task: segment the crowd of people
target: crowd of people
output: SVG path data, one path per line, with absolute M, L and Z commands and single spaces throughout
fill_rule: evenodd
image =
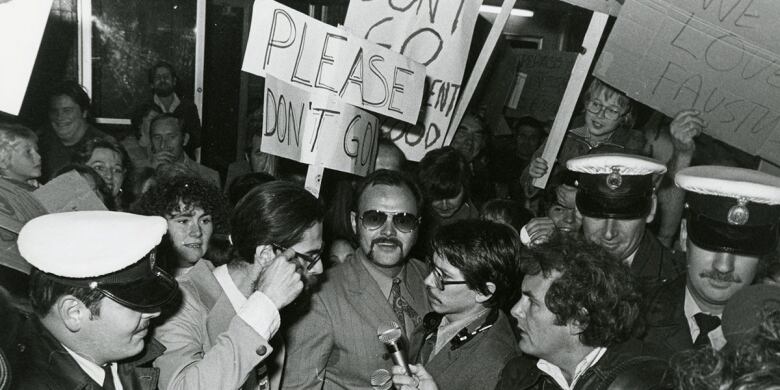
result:
M 501 145 L 476 112 L 465 116 L 450 146 L 429 151 L 419 163 L 410 162 L 392 141 L 380 138 L 375 169 L 365 177 L 327 171 L 320 200 L 304 189 L 305 166 L 261 152 L 260 118 L 249 118 L 251 140 L 245 159 L 228 168 L 224 183 L 218 171 L 198 163 L 201 145 L 197 107 L 175 93 L 176 72 L 163 61 L 149 70 L 150 100 L 140 105 L 133 120 L 134 133 L 119 141 L 89 121 L 89 97 L 77 83 L 67 81 L 51 89 L 48 126 L 37 133 L 18 123 L 0 123 L 0 184 L 30 192 L 58 175 L 74 171 L 83 177 L 107 210 L 51 213 L 29 220 L 15 239 L 17 249 L 31 268 L 29 276 L 0 265 L 0 389 L 390 389 L 412 390 L 505 389 L 767 389 L 780 387 L 780 262 L 780 178 L 751 169 L 696 164 L 697 140 L 708 124 L 693 110 L 683 110 L 662 129 L 648 132 L 636 129 L 635 102 L 596 78 L 582 96 L 583 109 L 553 162 L 542 157 L 545 124 L 529 117 L 512 122 L 513 142 Z M 551 177 L 545 189 L 534 187 L 535 178 Z

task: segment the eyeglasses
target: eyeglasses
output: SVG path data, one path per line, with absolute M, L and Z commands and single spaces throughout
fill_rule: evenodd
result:
M 445 280 L 439 269 L 434 266 L 432 261 L 430 258 L 429 261 L 430 272 L 433 276 L 433 280 L 435 285 L 440 291 L 444 291 L 447 285 L 451 285 L 466 284 L 466 281 L 457 281 Z
M 419 226 L 420 218 L 413 214 L 404 212 L 388 212 L 377 210 L 367 210 L 361 215 L 360 219 L 364 227 L 370 230 L 375 230 L 381 228 L 387 220 L 388 216 L 390 216 L 394 227 L 404 233 L 408 233 L 414 230 Z
M 589 100 L 586 105 L 586 110 L 591 113 L 598 115 L 603 111 L 605 118 L 609 120 L 615 120 L 621 117 L 624 113 L 620 109 L 609 106 L 606 106 L 594 100 Z
M 313 255 L 308 255 L 297 252 L 293 250 L 295 257 L 293 258 L 299 258 L 306 263 L 306 271 L 311 270 L 317 263 L 321 261 L 321 252 L 319 251 Z M 274 250 L 284 252 L 291 248 L 289 248 L 276 244 L 271 244 Z

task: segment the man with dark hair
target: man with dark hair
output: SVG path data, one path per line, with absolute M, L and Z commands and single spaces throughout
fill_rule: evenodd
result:
M 197 158 L 201 144 L 201 123 L 197 106 L 190 100 L 184 99 L 177 95 L 176 90 L 178 79 L 174 68 L 170 63 L 163 61 L 158 61 L 148 72 L 148 80 L 153 92 L 152 102 L 161 109 L 163 113 L 169 113 L 181 119 L 183 133 L 188 135 L 189 141 L 186 147 L 186 151 L 192 158 Z
M 21 329 L 17 339 L 16 363 L 13 368 L 14 389 L 152 389 L 157 387 L 157 373 L 155 369 L 141 366 L 160 354 L 163 348 L 157 342 L 145 343 L 150 320 L 160 315 L 161 307 L 178 295 L 177 284 L 172 278 L 154 266 L 155 249 L 166 229 L 164 218 L 105 211 L 88 211 L 45 215 L 29 221 L 21 230 L 18 241 L 20 253 L 33 266 L 30 282 L 30 300 L 35 313 Z
M 494 389 L 502 367 L 512 358 L 518 354 L 516 341 L 509 321 L 501 309 L 508 303 L 516 300 L 519 287 L 516 283 L 521 278 L 516 262 L 522 248 L 517 233 L 508 225 L 478 220 L 463 220 L 440 228 L 432 242 L 433 253 L 431 271 L 425 281 L 429 301 L 434 311 L 426 315 L 423 322 L 425 332 L 417 362 L 423 364 L 442 389 L 455 390 Z
M 151 153 L 149 164 L 156 169 L 163 165 L 163 170 L 168 169 L 182 169 L 210 181 L 219 187 L 221 184 L 220 177 L 218 172 L 199 163 L 193 160 L 184 152 L 184 148 L 190 140 L 189 134 L 183 130 L 182 121 L 172 114 L 161 114 L 152 120 L 150 127 Z
M 510 389 L 537 390 L 561 389 L 565 390 L 628 389 L 636 390 L 664 388 L 662 382 L 668 367 L 665 357 L 650 346 L 631 338 L 639 314 L 640 298 L 628 269 L 614 260 L 604 249 L 577 236 L 568 234 L 554 236 L 548 241 L 523 252 L 520 257 L 521 270 L 525 275 L 522 281 L 522 296 L 510 311 L 517 320 L 520 349 L 524 354 L 509 361 L 502 371 L 496 390 Z M 404 376 L 398 366 L 393 368 L 395 385 L 412 385 L 426 390 L 437 389 L 426 369 L 414 365 L 411 369 L 414 377 Z
M 49 96 L 49 121 L 51 129 L 43 132 L 39 141 L 40 153 L 42 157 L 42 174 L 45 179 L 50 179 L 55 172 L 72 161 L 75 154 L 81 149 L 86 141 L 95 138 L 104 138 L 114 141 L 112 137 L 99 130 L 90 124 L 87 119 L 89 114 L 90 104 L 89 97 L 82 87 L 74 81 L 64 81 L 53 89 Z
M 155 330 L 155 336 L 167 349 L 154 363 L 160 370 L 160 389 L 248 389 L 277 387 L 281 370 L 273 365 L 284 360 L 280 351 L 275 354 L 276 359 L 268 357 L 274 350 L 270 343 L 280 326 L 280 310 L 290 304 L 304 289 L 304 283 L 323 271 L 320 259 L 323 212 L 319 201 L 303 189 L 287 182 L 275 181 L 259 186 L 244 197 L 234 209 L 231 219 L 231 259 L 228 264 L 216 267 L 208 260 L 201 260 L 179 280 L 184 299 L 180 309 Z
M 402 173 L 379 169 L 362 180 L 356 192 L 356 201 L 350 220 L 359 244 L 354 259 L 329 269 L 326 280 L 312 297 L 310 310 L 290 327 L 287 334 L 289 352 L 285 367 L 283 389 L 364 389 L 370 386 L 370 375 L 379 368 L 390 369 L 392 363 L 384 345 L 377 338 L 378 328 L 389 326 L 395 322 L 407 336 L 405 345 L 420 332 L 421 315 L 431 310 L 425 295 L 424 277 L 428 274 L 427 266 L 421 261 L 409 258 L 409 251 L 416 241 L 423 199 L 421 192 L 413 179 Z M 408 356 L 416 356 L 417 348 L 412 344 Z
M 681 224 L 680 243 L 686 249 L 687 273 L 659 288 L 648 304 L 646 341 L 656 342 L 674 351 L 688 350 L 709 345 L 719 350 L 726 342 L 720 323 L 724 307 L 736 293 L 753 283 L 756 276 L 776 249 L 780 227 L 780 178 L 754 170 L 717 166 L 697 166 L 681 170 L 675 177 L 676 185 L 686 191 L 686 214 Z
M 583 233 L 586 238 L 602 247 L 617 260 L 630 267 L 632 274 L 639 279 L 641 292 L 650 293 L 663 283 L 674 279 L 684 272 L 682 255 L 665 248 L 645 226 L 655 218 L 657 203 L 655 184 L 666 171 L 666 167 L 658 161 L 645 157 L 616 153 L 603 153 L 601 147 L 593 150 L 589 155 L 569 159 L 566 167 L 577 175 L 576 210 L 581 215 Z
M 471 202 L 469 198 L 470 180 L 471 173 L 462 155 L 452 147 L 446 147 L 429 151 L 420 162 L 418 177 L 424 191 L 426 198 L 436 215 L 438 224 L 445 225 L 461 219 L 475 218 L 479 217 L 479 211 Z

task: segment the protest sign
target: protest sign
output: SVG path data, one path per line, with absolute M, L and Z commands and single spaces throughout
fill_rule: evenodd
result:
M 617 16 L 621 9 L 621 5 L 626 1 L 624 0 L 562 0 L 568 3 L 584 8 L 595 11 L 608 14 L 612 16 Z
M 34 198 L 30 192 L 7 180 L 0 179 L 0 264 L 24 273 L 29 273 L 31 266 L 20 256 L 16 243 L 19 231 L 26 222 L 36 217 L 46 214 L 44 207 Z
M 514 117 L 530 116 L 543 121 L 550 120 L 555 117 L 567 86 L 577 54 L 573 52 L 551 51 L 543 51 L 531 49 L 516 49 L 512 52 L 517 55 L 517 74 L 511 102 L 508 102 L 507 116 Z
M 379 0 L 375 1 L 352 1 L 349 6 L 344 27 L 351 32 L 409 57 L 426 66 L 427 80 L 423 106 L 422 126 L 401 125 L 393 127 L 391 137 L 410 160 L 419 161 L 427 151 L 443 146 L 445 135 L 452 119 L 461 89 L 472 36 L 481 0 L 460 0 L 442 1 L 408 0 L 404 1 Z
M 107 210 L 104 204 L 89 185 L 85 178 L 75 171 L 71 171 L 58 176 L 51 180 L 45 185 L 37 189 L 33 192 L 33 196 L 42 204 L 49 213 L 54 213 L 76 211 Z
M 370 172 L 376 158 L 379 129 L 379 119 L 371 113 L 343 102 L 332 94 L 303 89 L 267 74 L 265 82 L 264 116 L 261 151 L 308 164 L 320 164 L 324 167 L 363 176 Z
M 264 77 L 269 75 L 314 93 L 327 93 L 357 107 L 411 123 L 416 122 L 423 97 L 425 78 L 425 67 L 419 63 L 381 46 L 345 32 L 271 0 L 258 0 L 254 4 L 249 38 L 245 54 L 242 70 Z
M 3 59 L 0 63 L 0 84 L 3 90 L 0 94 L 0 110 L 17 116 L 21 107 L 43 34 L 53 0 L 12 0 L 10 1 L 0 1 L 0 51 L 3 55 Z
M 705 130 L 707 134 L 749 153 L 758 155 L 776 164 L 780 163 L 780 42 L 780 2 L 744 0 L 626 0 L 594 71 L 596 76 L 627 93 L 631 97 L 669 116 L 673 116 L 681 110 L 691 108 L 698 110 L 709 125 Z

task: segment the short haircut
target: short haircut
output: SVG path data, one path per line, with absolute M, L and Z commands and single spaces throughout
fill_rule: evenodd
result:
M 33 268 L 30 275 L 29 288 L 29 296 L 31 305 L 36 314 L 40 317 L 46 316 L 52 307 L 60 297 L 67 295 L 71 295 L 80 300 L 90 311 L 92 317 L 98 317 L 100 314 L 101 301 L 104 296 L 98 289 L 91 289 L 83 287 L 76 287 L 65 285 L 50 275 L 35 268 Z
M 564 325 L 572 321 L 580 325 L 583 329 L 579 337 L 582 344 L 592 347 L 609 347 L 622 342 L 630 338 L 638 318 L 641 297 L 628 267 L 614 260 L 603 248 L 586 240 L 579 235 L 555 235 L 547 242 L 525 251 L 521 256 L 521 269 L 526 276 L 542 274 L 544 278 L 552 278 L 554 272 L 561 273 L 550 286 L 544 298 L 545 305 L 555 315 L 556 325 Z
M 219 189 L 212 183 L 202 178 L 194 176 L 174 176 L 164 180 L 157 181 L 133 206 L 133 212 L 137 214 L 159 216 L 169 218 L 175 213 L 183 212 L 195 207 L 203 209 L 205 214 L 211 215 L 215 233 L 226 233 L 228 229 L 228 214 L 227 201 Z
M 167 68 L 171 74 L 174 79 L 178 79 L 173 65 L 168 62 L 164 61 L 158 61 L 149 69 L 147 74 L 148 78 L 148 81 L 151 85 L 154 81 L 154 77 L 157 69 L 160 68 Z
M 603 91 L 607 99 L 611 99 L 613 96 L 617 96 L 617 101 L 620 107 L 624 109 L 625 113 L 623 116 L 623 127 L 629 129 L 633 127 L 635 119 L 634 116 L 634 105 L 632 100 L 624 93 L 610 86 L 597 78 L 594 78 L 583 95 L 583 100 L 586 104 L 592 99 L 598 96 Z
M 179 131 L 184 136 L 185 132 L 182 119 L 175 115 L 170 113 L 163 113 L 153 119 L 150 123 L 150 138 L 152 135 L 153 129 L 155 128 L 155 124 L 167 120 L 175 120 L 178 126 Z
M 449 146 L 429 151 L 420 162 L 418 176 L 421 183 L 427 199 L 430 201 L 453 198 L 457 196 L 462 190 L 467 200 L 470 178 L 470 172 L 465 160 L 461 153 L 455 149 Z
M 80 108 L 83 112 L 89 111 L 90 107 L 90 100 L 89 96 L 82 86 L 75 81 L 67 80 L 58 84 L 54 87 L 49 95 L 50 101 L 56 97 L 64 95 L 70 97 Z
M 485 295 L 490 295 L 487 283 L 494 283 L 496 288 L 494 295 L 484 303 L 488 307 L 501 307 L 508 302 L 513 302 L 518 298 L 520 275 L 517 260 L 522 249 L 519 237 L 516 231 L 508 225 L 487 221 L 473 219 L 456 221 L 452 224 L 440 227 L 436 233 L 431 243 L 432 252 L 444 258 L 453 266 L 461 271 L 468 287 Z
M 264 172 L 257 172 L 255 173 L 250 173 L 242 175 L 233 180 L 230 184 L 227 191 L 229 204 L 231 205 L 235 205 L 248 193 L 254 188 L 271 181 L 276 180 L 272 175 Z
M 504 223 L 512 227 L 518 232 L 532 218 L 532 214 L 519 203 L 513 200 L 503 199 L 491 199 L 485 203 L 482 207 L 480 215 L 481 219 L 500 223 Z
M 140 137 L 140 128 L 144 118 L 151 112 L 155 112 L 159 114 L 163 113 L 161 108 L 154 103 L 148 102 L 143 104 L 133 113 L 133 117 L 131 119 L 131 125 L 136 132 Z
M 263 245 L 276 244 L 286 247 L 290 247 L 301 241 L 304 233 L 316 223 L 323 220 L 324 213 L 323 208 L 319 200 L 303 188 L 289 182 L 277 180 L 265 183 L 253 189 L 237 203 L 231 215 L 231 238 L 234 247 L 231 261 L 243 261 L 249 263 L 253 262 L 256 246 Z
M 20 140 L 28 140 L 36 143 L 38 139 L 34 132 L 23 125 L 0 122 L 0 165 L 7 165 L 9 161 L 14 148 Z
M 403 172 L 382 169 L 373 172 L 364 178 L 358 183 L 353 201 L 353 211 L 359 211 L 360 202 L 363 194 L 369 187 L 380 185 L 399 187 L 406 187 L 412 193 L 417 207 L 418 213 L 422 213 L 424 200 L 422 191 L 413 177 Z

